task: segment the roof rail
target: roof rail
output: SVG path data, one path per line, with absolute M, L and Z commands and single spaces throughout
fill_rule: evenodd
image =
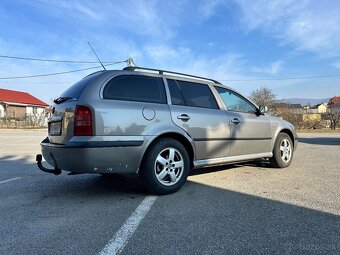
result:
M 194 78 L 211 81 L 217 84 L 221 84 L 221 83 L 213 79 L 203 77 L 199 76 L 191 75 L 183 73 L 170 71 L 166 70 L 157 69 L 153 68 L 140 67 L 136 66 L 131 66 L 129 67 L 125 67 L 123 70 L 135 71 L 137 69 L 141 70 L 154 71 L 159 72 L 159 74 L 163 74 L 166 73 L 178 75 L 185 76 L 189 77 Z

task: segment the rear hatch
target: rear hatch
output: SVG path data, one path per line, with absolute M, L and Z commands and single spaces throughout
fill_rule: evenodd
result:
M 52 110 L 52 116 L 48 123 L 48 136 L 50 143 L 59 144 L 65 144 L 73 137 L 74 133 L 74 118 L 77 102 L 83 92 L 90 81 L 97 76 L 93 74 L 86 77 L 75 84 L 65 91 L 61 96 L 54 100 L 54 104 Z

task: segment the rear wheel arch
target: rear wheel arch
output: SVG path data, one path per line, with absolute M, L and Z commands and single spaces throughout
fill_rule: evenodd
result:
M 169 133 L 164 133 L 158 136 L 148 144 L 147 148 L 144 153 L 142 159 L 141 164 L 143 164 L 143 160 L 144 161 L 147 154 L 154 145 L 155 144 L 160 140 L 164 138 L 171 138 L 176 140 L 180 142 L 185 148 L 188 154 L 190 162 L 190 168 L 192 168 L 195 155 L 194 154 L 194 148 L 190 141 L 184 135 L 174 132 L 167 132 Z
M 151 143 L 145 153 L 140 167 L 139 176 L 147 189 L 153 193 L 159 195 L 164 195 L 173 193 L 180 189 L 185 183 L 191 167 L 190 158 L 188 150 L 179 140 L 169 136 L 160 136 Z

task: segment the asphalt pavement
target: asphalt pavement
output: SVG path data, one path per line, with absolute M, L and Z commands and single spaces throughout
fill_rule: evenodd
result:
M 56 176 L 39 171 L 35 164 L 35 155 L 40 152 L 39 143 L 46 135 L 46 130 L 0 130 L 0 254 L 200 254 L 340 254 L 340 134 L 299 134 L 300 141 L 291 166 L 285 169 L 275 169 L 250 163 L 208 168 L 193 171 L 182 189 L 176 193 L 168 196 L 152 197 L 143 187 L 136 175 L 117 175 L 110 177 L 86 174 L 70 176 L 65 173 Z

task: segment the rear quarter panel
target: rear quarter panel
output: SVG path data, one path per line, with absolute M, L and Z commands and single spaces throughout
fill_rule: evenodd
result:
M 185 137 L 191 144 L 195 150 L 193 143 L 184 131 L 175 125 L 172 121 L 170 111 L 168 104 L 163 104 L 140 102 L 117 100 L 103 99 L 102 93 L 104 88 L 107 83 L 118 74 L 127 74 L 131 75 L 131 72 L 126 73 L 122 72 L 113 72 L 105 73 L 89 84 L 78 102 L 78 104 L 87 106 L 91 108 L 94 114 L 94 129 L 95 137 L 93 137 L 96 141 L 131 140 L 143 140 L 144 142 L 140 149 L 140 162 L 145 151 L 151 142 L 159 136 L 168 133 L 176 133 Z
M 157 130 L 162 128 L 160 126 L 172 124 L 169 108 L 168 104 L 163 104 L 129 101 L 119 100 L 103 99 L 103 89 L 107 83 L 109 81 L 116 76 L 124 74 L 133 75 L 137 72 L 133 72 L 112 71 L 103 74 L 89 84 L 78 103 L 83 105 L 87 105 L 92 108 L 95 118 L 95 136 L 150 136 L 157 135 Z

